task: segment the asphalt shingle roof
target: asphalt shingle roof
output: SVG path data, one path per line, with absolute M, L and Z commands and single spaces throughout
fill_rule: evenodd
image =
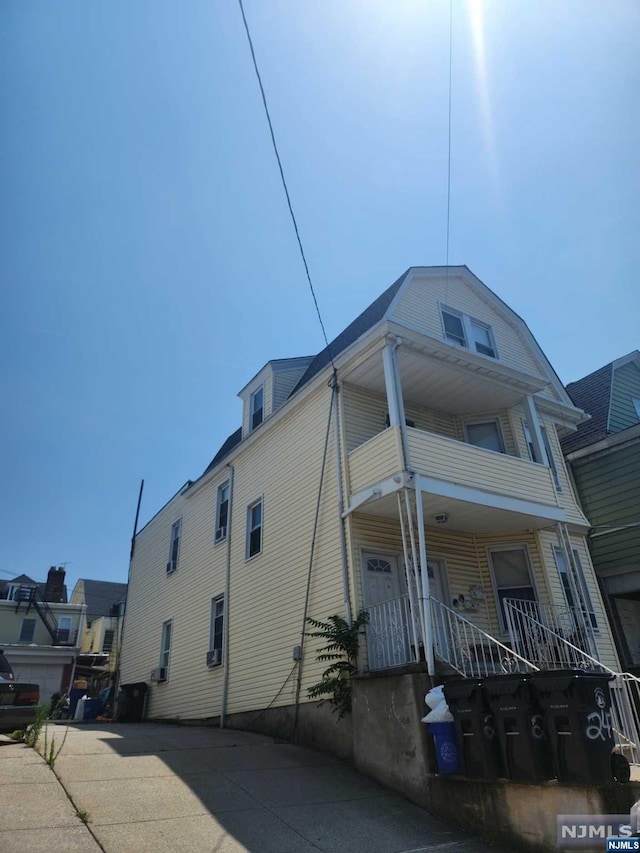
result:
M 561 441 L 563 452 L 567 454 L 592 444 L 608 436 L 608 421 L 611 391 L 613 363 L 610 363 L 581 379 L 567 385 L 566 390 L 575 405 L 591 415 L 591 419 L 578 427 L 577 431 L 567 436 Z
M 89 623 L 98 617 L 110 615 L 111 607 L 126 598 L 128 584 L 88 579 L 82 579 L 84 588 L 85 603 L 87 607 L 86 616 Z

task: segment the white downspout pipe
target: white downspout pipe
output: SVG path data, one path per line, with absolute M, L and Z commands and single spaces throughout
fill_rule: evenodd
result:
M 224 672 L 223 678 L 220 719 L 220 728 L 225 728 L 229 681 L 229 626 L 230 600 L 229 596 L 230 588 L 231 560 L 231 539 L 234 491 L 234 467 L 228 463 L 229 477 L 229 504 L 227 524 L 227 548 L 225 568 L 224 593 L 224 614 L 223 647 L 222 651 Z
M 335 405 L 333 416 L 334 423 L 335 465 L 336 484 L 338 505 L 338 512 L 342 573 L 342 580 L 345 614 L 345 618 L 348 624 L 352 624 L 352 614 L 350 596 L 347 550 L 344 513 L 344 501 L 343 478 L 340 435 L 340 390 L 336 372 L 334 372 L 332 383 Z

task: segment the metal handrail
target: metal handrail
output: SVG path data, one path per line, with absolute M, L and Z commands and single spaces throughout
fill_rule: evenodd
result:
M 366 630 L 369 670 L 378 670 L 396 667 L 420 661 L 420 650 L 416 643 L 417 630 L 408 595 L 406 594 L 369 605 L 366 609 L 369 614 Z
M 431 595 L 430 602 L 434 648 L 437 655 L 460 674 L 469 677 L 479 677 L 522 670 L 535 672 L 540 670 L 536 665 Z

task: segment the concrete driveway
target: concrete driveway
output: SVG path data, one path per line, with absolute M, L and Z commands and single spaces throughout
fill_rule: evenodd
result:
M 23 761 L 22 783 L 5 774 L 2 797 L 25 795 L 21 810 L 3 814 L 0 824 L 0 850 L 51 850 L 98 851 L 98 844 L 105 853 L 233 853 L 244 850 L 259 853 L 338 853 L 401 853 L 442 850 L 458 853 L 487 853 L 492 848 L 446 824 L 330 756 L 254 734 L 204 727 L 188 727 L 146 723 L 136 725 L 94 724 L 70 726 L 65 746 L 54 767 L 63 791 L 45 764 L 31 751 L 18 746 L 10 759 L 5 746 L 0 747 L 0 766 Z M 36 813 L 49 796 L 53 804 L 37 819 L 19 821 L 19 815 Z M 51 846 L 55 839 L 44 831 L 46 827 L 66 834 L 67 842 Z M 63 733 L 63 727 L 55 726 L 57 740 Z M 78 814 L 88 821 L 85 827 Z

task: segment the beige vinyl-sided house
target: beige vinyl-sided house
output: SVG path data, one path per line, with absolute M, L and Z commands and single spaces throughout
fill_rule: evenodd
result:
M 619 665 L 586 542 L 589 523 L 577 503 L 558 442 L 588 417 L 575 407 L 524 321 L 465 267 L 413 267 L 400 277 L 318 356 L 271 361 L 239 392 L 243 407 L 242 427 L 226 441 L 202 475 L 179 490 L 135 537 L 123 638 L 121 683 L 149 682 L 148 718 L 218 719 L 232 723 L 235 715 L 310 705 L 307 692 L 326 666 L 316 661 L 317 642 L 303 637 L 305 614 L 321 621 L 335 613 L 350 618 L 366 607 L 370 616 L 359 662 L 361 672 L 399 673 L 413 666 L 435 674 L 483 675 L 520 667 L 532 669 L 593 662 L 617 672 Z

